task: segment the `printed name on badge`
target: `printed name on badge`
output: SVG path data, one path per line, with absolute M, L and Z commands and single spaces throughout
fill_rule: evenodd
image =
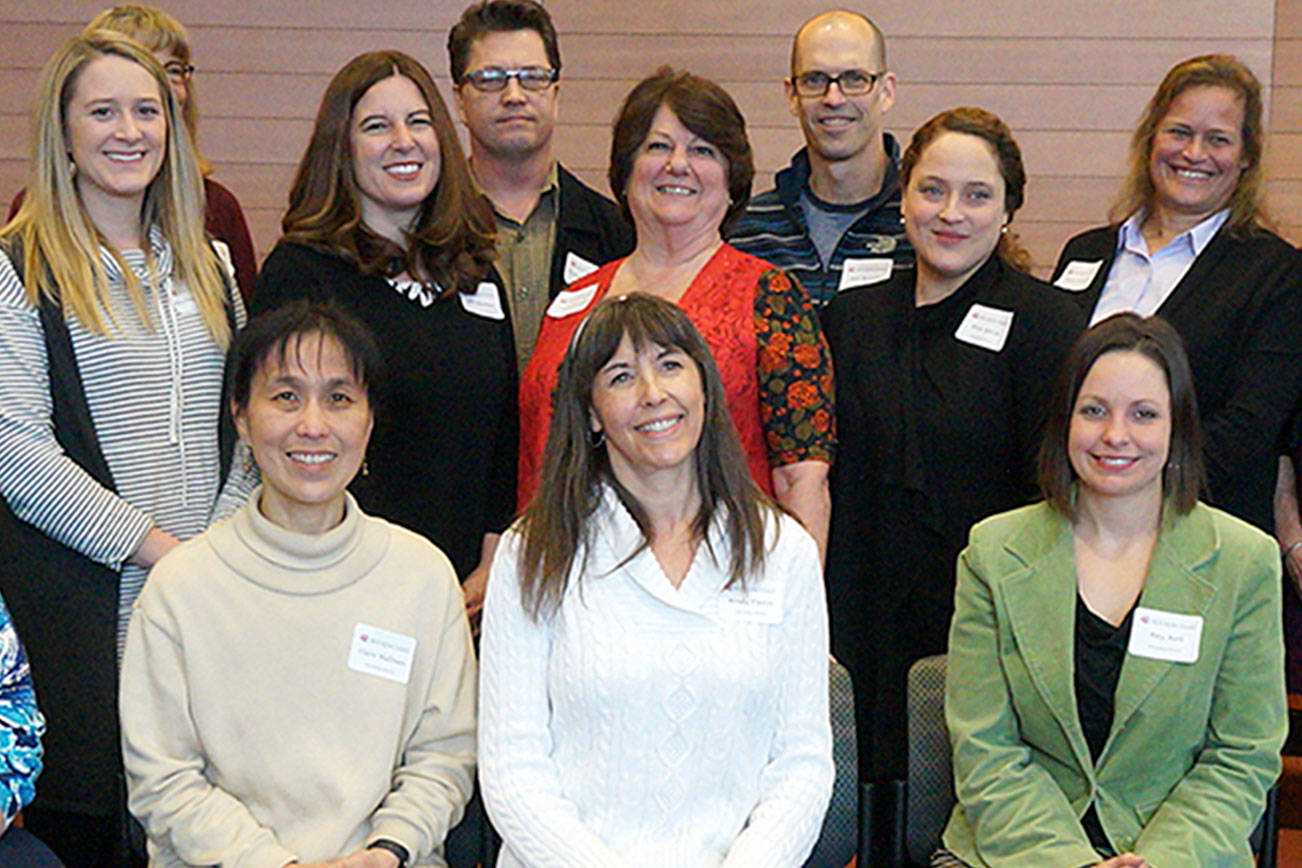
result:
M 506 318 L 498 287 L 494 283 L 487 281 L 482 281 L 478 285 L 474 294 L 458 293 L 462 306 L 466 311 L 475 315 L 495 320 L 502 320 Z
M 1180 663 L 1194 663 L 1198 660 L 1203 620 L 1201 616 L 1175 613 L 1139 606 L 1134 609 L 1128 653 L 1140 657 Z
M 547 309 L 546 315 L 558 319 L 583 311 L 590 304 L 598 289 L 598 284 L 595 283 L 582 288 L 562 291 L 556 297 Z
M 570 251 L 566 256 L 563 272 L 564 282 L 568 285 L 589 275 L 598 270 L 599 266 L 585 259 Z
M 844 291 L 852 288 L 880 283 L 890 278 L 894 264 L 892 258 L 881 258 L 859 259 L 848 258 L 843 262 L 838 291 Z
M 752 623 L 778 624 L 782 617 L 782 597 L 779 589 L 751 587 L 747 589 L 730 588 L 723 591 L 721 602 L 721 611 L 733 620 Z
M 1103 263 L 1101 259 L 1097 261 L 1071 261 L 1053 284 L 1059 288 L 1070 291 L 1082 291 L 1088 288 L 1095 278 Z
M 955 338 L 966 343 L 996 352 L 1001 352 L 1006 342 L 1014 317 L 1014 312 L 974 303 L 955 333 Z
M 349 668 L 362 673 L 373 675 L 405 685 L 409 679 L 417 641 L 412 637 L 359 622 L 355 626 L 347 664 Z

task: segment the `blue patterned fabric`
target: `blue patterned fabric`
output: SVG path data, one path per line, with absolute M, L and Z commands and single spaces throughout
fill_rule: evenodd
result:
M 35 794 L 34 783 L 42 768 L 40 736 L 45 732 L 45 722 L 37 707 L 27 658 L 2 600 L 0 600 L 0 806 L 6 827 L 23 806 L 31 802 Z

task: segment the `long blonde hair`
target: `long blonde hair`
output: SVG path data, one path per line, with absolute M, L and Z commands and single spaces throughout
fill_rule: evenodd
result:
M 145 192 L 140 224 L 147 230 L 156 225 L 172 247 L 177 275 L 191 293 L 215 342 L 224 349 L 230 342 L 230 328 L 226 312 L 227 295 L 219 261 L 204 233 L 204 197 L 197 159 L 164 70 L 148 51 L 121 33 L 99 30 L 74 37 L 54 54 L 43 69 L 38 90 L 33 149 L 26 197 L 16 217 L 0 231 L 0 240 L 20 242 L 23 252 L 24 282 L 29 302 L 36 307 L 44 300 L 61 304 L 66 318 L 74 318 L 93 334 L 106 335 L 117 322 L 108 293 L 108 278 L 99 252 L 103 246 L 116 261 L 124 276 L 133 306 L 142 323 L 152 322 L 141 283 L 119 254 L 97 229 L 81 202 L 64 132 L 67 111 L 81 73 L 92 60 L 109 55 L 120 56 L 145 68 L 157 82 L 166 119 L 166 151 L 160 169 Z M 155 265 L 147 242 L 146 251 L 151 272 Z
M 1141 209 L 1151 214 L 1156 194 L 1151 172 L 1150 161 L 1157 130 L 1176 98 L 1187 90 L 1198 87 L 1221 87 L 1233 92 L 1243 108 L 1242 159 L 1245 165 L 1226 204 L 1230 212 L 1225 229 L 1239 236 L 1258 228 L 1273 229 L 1275 225 L 1265 209 L 1263 155 L 1264 143 L 1263 112 L 1260 82 L 1248 67 L 1231 55 L 1211 54 L 1193 57 L 1179 63 L 1169 71 L 1146 106 L 1131 140 L 1126 180 L 1108 215 L 1111 222 L 1119 224 Z
M 119 32 L 133 39 L 155 54 L 170 54 L 183 64 L 191 64 L 193 59 L 187 30 L 181 22 L 161 9 L 137 4 L 118 4 L 97 14 L 85 27 L 86 31 L 101 29 Z M 182 117 L 194 143 L 202 174 L 206 177 L 212 173 L 212 166 L 204 157 L 198 146 L 197 127 L 199 114 L 193 78 L 186 81 L 187 98 L 181 106 Z

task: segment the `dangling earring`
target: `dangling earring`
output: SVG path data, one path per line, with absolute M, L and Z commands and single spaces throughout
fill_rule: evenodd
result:
M 361 476 L 365 477 L 369 476 L 369 467 L 368 460 L 364 458 L 361 469 Z
M 601 448 L 605 442 L 605 436 L 604 429 L 594 430 L 589 432 L 589 438 L 591 446 L 595 449 Z

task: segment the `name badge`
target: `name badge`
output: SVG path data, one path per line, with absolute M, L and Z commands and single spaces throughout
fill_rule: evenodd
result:
M 776 624 L 780 622 L 783 614 L 782 597 L 780 590 L 773 588 L 751 588 L 746 589 L 732 588 L 723 591 L 721 601 L 721 610 L 725 616 L 735 621 L 751 623 Z
M 506 318 L 498 288 L 495 284 L 489 281 L 484 281 L 479 283 L 474 294 L 458 293 L 462 306 L 467 312 L 482 317 L 495 320 L 502 320 Z
M 891 258 L 848 259 L 843 262 L 840 281 L 838 287 L 838 292 L 857 287 L 875 284 L 889 279 L 892 273 L 894 264 Z
M 1059 288 L 1070 291 L 1082 291 L 1090 287 L 1103 263 L 1102 259 L 1097 261 L 1071 261 L 1053 284 Z
M 172 303 L 179 317 L 191 317 L 199 314 L 197 303 L 192 294 L 187 290 L 172 293 Z
M 1140 657 L 1180 663 L 1195 663 L 1199 655 L 1201 633 L 1204 619 L 1200 616 L 1175 613 L 1144 607 L 1137 607 L 1134 611 L 1128 653 Z
M 583 288 L 561 291 L 547 308 L 546 315 L 554 318 L 560 319 L 585 310 L 594 298 L 598 289 L 598 284 L 594 283 Z
M 960 341 L 996 352 L 1001 352 L 1011 328 L 1015 312 L 998 309 L 974 302 L 953 336 Z
M 581 279 L 598 270 L 599 266 L 585 259 L 570 251 L 566 256 L 563 272 L 563 279 L 567 285 Z
M 372 675 L 402 684 L 408 683 L 417 641 L 412 637 L 359 622 L 355 625 L 348 660 L 348 667 L 355 671 Z

